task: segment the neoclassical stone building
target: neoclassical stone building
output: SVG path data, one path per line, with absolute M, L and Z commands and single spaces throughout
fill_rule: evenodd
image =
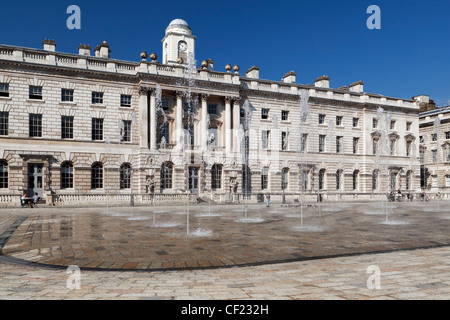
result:
M 361 81 L 336 89 L 330 88 L 330 79 L 325 75 L 308 85 L 296 84 L 296 72 L 289 72 L 279 81 L 259 79 L 259 68 L 255 66 L 242 75 L 238 66 L 226 65 L 223 71 L 216 70 L 212 59 L 203 60 L 200 66 L 196 65 L 195 46 L 196 39 L 185 20 L 175 19 L 166 29 L 162 44 L 162 62 L 153 54 L 142 53 L 140 63 L 111 59 L 111 51 L 106 41 L 95 48 L 93 56 L 89 46 L 80 44 L 78 54 L 57 53 L 55 41 L 44 39 L 43 50 L 0 45 L 0 203 L 11 205 L 18 204 L 19 195 L 23 192 L 40 194 L 49 203 L 60 205 L 78 203 L 138 203 L 194 201 L 201 198 L 222 202 L 260 200 L 263 194 L 270 192 L 273 200 L 298 201 L 302 196 L 306 200 L 316 200 L 319 193 L 324 200 L 374 199 L 399 188 L 413 192 L 420 188 L 420 167 L 418 162 L 419 108 L 417 101 L 366 93 Z
M 430 96 L 422 95 L 414 98 L 420 103 L 421 112 L 419 117 L 420 135 L 419 139 L 420 143 L 419 149 L 421 169 L 421 188 L 428 196 L 432 196 L 441 193 L 442 196 L 448 197 L 450 188 L 450 106 L 437 108 L 433 101 L 428 98 Z

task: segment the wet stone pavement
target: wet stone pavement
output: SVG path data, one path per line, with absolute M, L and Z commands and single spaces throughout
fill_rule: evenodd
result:
M 34 209 L 0 209 L 0 243 L 3 256 L 19 261 L 61 267 L 76 265 L 83 269 L 132 270 L 170 270 L 197 269 L 268 264 L 372 253 L 388 252 L 400 250 L 437 247 L 450 245 L 450 203 L 423 203 L 413 202 L 409 203 L 350 203 L 313 205 L 304 208 L 275 205 L 268 208 L 262 205 L 207 205 L 147 207 L 85 208 L 54 208 L 42 207 Z
M 263 206 L 248 206 L 247 212 L 243 206 L 182 206 L 115 208 L 72 208 L 0 209 L 0 300 L 67 299 L 173 300 L 274 299 L 450 299 L 450 250 L 449 241 L 450 203 L 441 203 L 403 203 L 389 204 L 390 216 L 386 217 L 386 204 L 367 203 L 333 204 L 304 208 L 302 217 L 298 207 L 284 208 L 278 205 L 267 208 Z M 81 267 L 80 287 L 74 289 L 67 286 L 70 275 L 66 269 L 70 264 Z M 379 288 L 368 287 L 373 267 L 379 268 Z

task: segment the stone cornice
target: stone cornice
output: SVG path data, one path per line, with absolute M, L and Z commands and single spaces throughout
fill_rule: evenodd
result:
M 41 64 L 29 62 L 7 61 L 0 59 L 0 70 L 2 70 L 2 66 L 6 65 L 6 70 L 9 69 L 13 72 L 17 71 L 22 72 L 26 72 L 30 69 L 32 73 L 37 71 L 45 74 L 48 76 L 67 76 L 72 77 L 75 75 L 77 76 L 81 74 L 83 78 L 99 79 L 109 81 L 123 81 L 133 83 L 137 83 L 138 81 L 134 75 L 129 75 L 121 73 L 100 71 L 92 69 L 85 69 L 68 67 L 64 66 L 48 65 Z

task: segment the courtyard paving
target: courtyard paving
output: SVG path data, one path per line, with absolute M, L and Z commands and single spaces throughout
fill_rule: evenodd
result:
M 412 203 L 351 203 L 313 205 L 305 208 L 255 205 L 214 205 L 139 207 L 129 208 L 70 208 L 0 209 L 0 299 L 342 299 L 448 299 L 450 295 L 450 209 L 450 202 Z M 81 267 L 81 287 L 77 290 L 69 290 L 66 282 L 69 276 L 66 271 L 69 264 Z M 381 287 L 377 289 L 369 288 L 368 281 L 374 265 L 380 270 Z

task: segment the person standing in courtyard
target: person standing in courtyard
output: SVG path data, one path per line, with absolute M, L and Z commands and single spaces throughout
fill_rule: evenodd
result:
M 270 205 L 270 195 L 268 192 L 266 195 L 266 207 L 269 207 Z

